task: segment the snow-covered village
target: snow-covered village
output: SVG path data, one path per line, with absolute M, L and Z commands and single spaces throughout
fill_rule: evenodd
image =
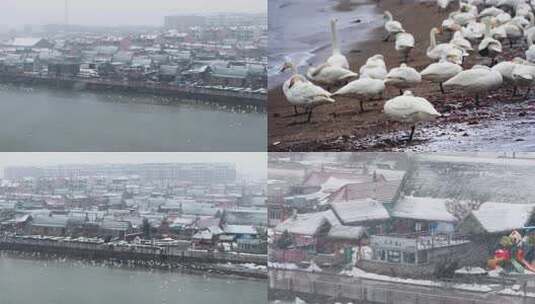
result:
M 535 154 L 523 153 L 270 153 L 268 175 L 269 303 L 535 303 L 535 187 Z

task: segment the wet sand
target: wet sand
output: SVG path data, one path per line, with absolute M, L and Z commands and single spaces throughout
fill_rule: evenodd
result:
M 307 117 L 293 115 L 293 107 L 288 104 L 279 86 L 268 93 L 268 109 L 269 151 L 394 151 L 413 150 L 417 151 L 472 150 L 502 150 L 508 147 L 519 147 L 523 150 L 535 149 L 535 145 L 529 140 L 535 140 L 532 131 L 535 125 L 535 100 L 521 96 L 512 98 L 512 88 L 502 88 L 481 99 L 480 106 L 476 108 L 472 97 L 457 91 L 448 91 L 443 96 L 437 85 L 425 81 L 411 90 L 417 95 L 427 98 L 443 116 L 434 122 L 418 125 L 413 142 L 407 145 L 405 137 L 410 127 L 387 121 L 382 112 L 383 102 L 397 95 L 400 91 L 388 86 L 383 100 L 365 103 L 366 112 L 359 113 L 358 101 L 340 97 L 335 104 L 320 106 L 314 110 L 311 123 L 306 124 L 302 123 Z M 395 19 L 401 21 L 405 29 L 415 36 L 416 45 L 411 54 L 408 64 L 420 71 L 431 63 L 425 53 L 429 43 L 429 32 L 432 27 L 438 27 L 451 11 L 457 9 L 457 5 L 452 5 L 447 12 L 439 12 L 434 1 L 427 3 L 404 0 L 402 5 L 398 0 L 377 2 L 377 18 L 381 18 L 380 14 L 385 10 L 391 11 Z M 365 62 L 367 58 L 375 54 L 384 54 L 388 70 L 399 65 L 400 61 L 399 55 L 395 50 L 393 41 L 383 42 L 384 29 L 379 25 L 366 42 L 356 44 L 346 55 L 350 61 L 352 70 L 357 71 Z M 508 43 L 503 42 L 504 52 L 498 59 L 502 61 L 511 59 L 516 56 L 522 56 L 526 47 L 525 42 L 510 48 Z M 464 65 L 465 70 L 476 64 L 488 64 L 490 60 L 471 53 Z M 449 39 L 449 34 L 438 35 L 438 41 L 445 41 Z M 487 138 L 490 142 L 483 140 L 480 136 Z M 480 142 L 476 147 L 473 142 Z

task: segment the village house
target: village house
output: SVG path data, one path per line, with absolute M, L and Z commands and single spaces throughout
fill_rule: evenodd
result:
M 426 232 L 439 232 L 450 233 L 454 231 L 454 227 L 458 220 L 450 210 L 448 206 L 453 200 L 442 198 L 404 196 L 395 202 L 390 212 L 392 219 L 392 231 L 399 233 Z
M 535 225 L 535 204 L 518 204 L 491 202 L 484 202 L 477 209 L 473 210 L 457 225 L 456 230 L 458 233 L 463 234 L 482 247 L 482 255 L 488 256 L 493 253 L 495 249 L 499 247 L 499 241 L 502 236 L 509 235 L 514 229 L 523 234 L 525 233 L 525 227 L 530 227 Z
M 332 211 L 342 225 L 349 226 L 365 226 L 370 234 L 380 233 L 384 233 L 387 227 L 387 225 L 390 219 L 390 215 L 382 203 L 372 199 L 359 199 L 361 200 L 331 202 L 330 204 Z

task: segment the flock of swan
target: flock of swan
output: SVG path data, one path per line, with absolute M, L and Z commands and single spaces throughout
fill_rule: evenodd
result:
M 332 55 L 322 64 L 309 68 L 305 75 L 301 75 L 290 61 L 285 63 L 281 71 L 292 70 L 293 74 L 283 85 L 283 92 L 288 102 L 294 106 L 296 115 L 308 114 L 306 122 L 310 122 L 313 109 L 318 105 L 335 102 L 338 97 L 360 100 L 360 111 L 364 111 L 363 102 L 383 98 L 386 87 L 392 87 L 400 90 L 400 96 L 387 100 L 384 104 L 383 111 L 389 120 L 410 124 L 411 132 L 408 138 L 412 140 L 417 123 L 434 120 L 441 115 L 427 99 L 414 95 L 409 89 L 416 87 L 424 80 L 437 84 L 444 95 L 446 89 L 455 89 L 474 96 L 476 106 L 479 105 L 480 96 L 505 85 L 514 87 L 514 95 L 518 93 L 518 88 L 527 88 L 526 95 L 535 83 L 535 46 L 533 42 L 535 35 L 535 18 L 531 0 L 460 0 L 458 9 L 450 13 L 440 26 L 430 29 L 429 46 L 425 52 L 431 63 L 420 72 L 407 64 L 411 51 L 415 46 L 414 36 L 405 30 L 401 22 L 395 20 L 390 12 L 384 11 L 385 42 L 394 37 L 394 46 L 401 59 L 400 66 L 387 70 L 384 57 L 381 53 L 370 57 L 357 73 L 351 70 L 348 60 L 341 52 L 337 40 L 336 19 L 331 20 Z M 520 48 L 526 40 L 525 59 L 517 57 L 509 61 L 498 62 L 498 57 L 503 51 L 502 43 L 507 41 L 512 48 L 516 42 Z M 468 69 L 462 68 L 466 58 L 474 53 L 489 61 L 488 65 L 477 64 Z M 451 0 L 437 0 L 438 9 L 447 9 L 451 4 Z M 450 34 L 447 42 L 437 43 L 436 34 Z M 304 107 L 304 113 L 298 113 L 297 106 Z

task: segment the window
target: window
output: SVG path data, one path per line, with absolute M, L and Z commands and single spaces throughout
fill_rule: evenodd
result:
M 387 261 L 391 263 L 400 263 L 401 261 L 401 252 L 397 250 L 388 250 L 387 253 Z
M 416 260 L 416 256 L 415 253 L 411 252 L 403 252 L 403 263 L 410 264 L 415 264 Z

